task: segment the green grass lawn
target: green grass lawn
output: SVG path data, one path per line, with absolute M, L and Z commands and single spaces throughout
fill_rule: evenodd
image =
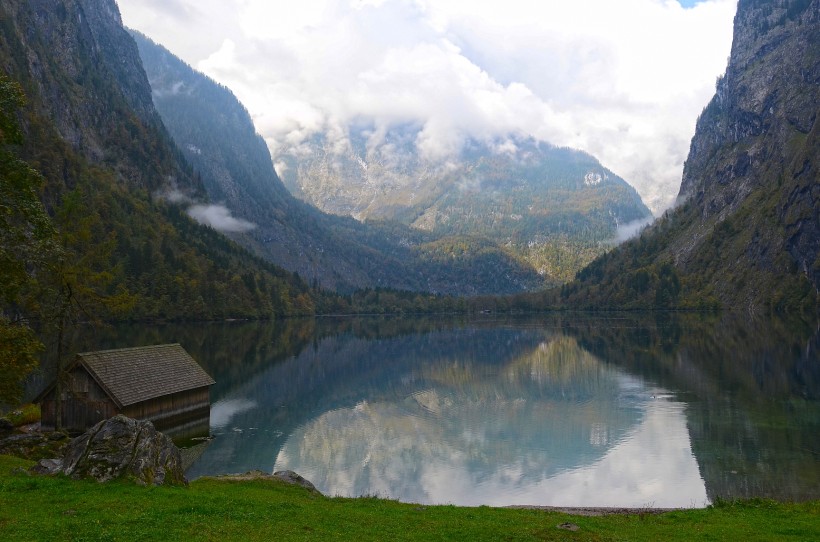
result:
M 481 507 L 423 506 L 373 498 L 328 498 L 285 483 L 265 480 L 239 481 L 198 480 L 185 487 L 141 487 L 123 482 L 104 484 L 58 477 L 41 477 L 22 472 L 33 463 L 0 455 L 0 541 L 65 540 L 238 540 L 244 542 L 259 540 L 466 540 L 470 541 L 561 540 L 779 540 L 820 541 L 820 502 L 790 504 L 756 501 L 718 505 L 703 509 L 670 512 L 658 515 L 644 514 L 583 517 L 554 512 Z M 576 532 L 556 528 L 566 521 L 578 525 Z

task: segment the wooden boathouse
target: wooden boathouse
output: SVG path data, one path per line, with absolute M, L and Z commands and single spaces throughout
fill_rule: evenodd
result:
M 175 426 L 193 420 L 199 420 L 210 415 L 210 387 L 215 382 L 190 355 L 178 344 L 161 345 L 80 353 L 67 368 L 62 387 L 62 427 L 69 431 L 84 431 L 99 421 L 121 413 L 135 419 L 152 421 L 158 429 Z M 44 428 L 54 428 L 56 424 L 56 381 L 43 391 L 35 401 L 41 404 L 42 419 L 41 424 Z

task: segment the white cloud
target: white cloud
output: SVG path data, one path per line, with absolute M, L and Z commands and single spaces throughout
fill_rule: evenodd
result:
M 192 201 L 191 197 L 178 189 L 173 179 L 169 179 L 169 187 L 163 190 L 154 193 L 154 197 L 165 200 L 171 203 L 191 203 Z
M 216 230 L 224 232 L 244 232 L 256 228 L 256 225 L 245 220 L 236 218 L 232 216 L 230 210 L 221 205 L 208 205 L 196 204 L 188 208 L 187 212 L 189 216 L 201 224 L 209 226 Z
M 216 230 L 224 232 L 244 232 L 257 228 L 255 223 L 233 217 L 231 212 L 225 205 L 197 203 L 194 198 L 178 189 L 173 179 L 168 178 L 168 188 L 154 193 L 154 197 L 165 200 L 170 203 L 188 205 L 186 213 L 198 223 L 209 226 Z M 200 152 L 195 146 L 189 144 L 189 150 Z
M 616 244 L 620 244 L 638 235 L 648 226 L 654 221 L 654 218 L 650 217 L 649 218 L 639 219 L 622 224 L 619 224 L 616 231 L 616 236 L 612 243 Z
M 262 0 L 178 0 L 171 2 L 119 0 L 125 24 L 142 31 L 235 92 L 249 110 L 273 152 L 298 144 L 315 132 L 329 130 L 342 136 L 351 121 L 368 120 L 379 130 L 395 124 L 415 123 L 423 128 L 416 143 L 430 157 L 441 157 L 459 146 L 465 136 L 480 138 L 512 132 L 528 134 L 552 143 L 586 150 L 634 185 L 656 214 L 673 203 L 697 116 L 713 94 L 715 77 L 723 72 L 729 51 L 736 0 L 706 0 L 686 9 L 673 0 L 557 0 L 549 2 L 476 0 L 469 2 L 433 0 L 313 0 L 297 3 L 273 3 Z

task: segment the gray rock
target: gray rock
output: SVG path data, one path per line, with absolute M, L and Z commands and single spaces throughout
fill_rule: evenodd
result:
M 67 442 L 67 436 L 63 433 L 55 433 L 47 434 L 36 432 L 31 433 L 14 433 L 5 437 L 0 437 L 0 454 L 11 455 L 32 460 L 60 456 Z
M 71 441 L 62 459 L 62 472 L 74 478 L 92 478 L 100 482 L 105 482 L 118 478 L 127 478 L 135 480 L 139 485 L 186 484 L 179 451 L 170 438 L 156 430 L 151 422 L 134 420 L 120 415 L 98 423 L 87 432 Z
M 295 472 L 290 470 L 285 470 L 283 471 L 278 471 L 274 472 L 273 476 L 278 479 L 290 484 L 298 485 L 315 492 L 319 492 L 312 483 Z
M 40 434 L 18 433 L 5 438 L 2 441 L 3 445 L 11 446 L 14 445 L 22 445 L 35 444 L 43 441 L 44 437 Z
M 44 475 L 52 475 L 60 473 L 62 470 L 63 463 L 62 459 L 41 459 L 35 466 L 30 469 L 32 473 Z
M 8 419 L 4 418 L 0 418 L 0 433 L 5 433 L 13 431 L 14 427 L 14 426 Z
M 323 494 L 309 481 L 293 471 L 288 470 L 282 471 L 277 471 L 273 474 L 257 470 L 253 470 L 242 474 L 236 474 L 220 475 L 213 478 L 217 480 L 242 481 L 265 480 L 272 480 L 300 486 L 317 495 Z

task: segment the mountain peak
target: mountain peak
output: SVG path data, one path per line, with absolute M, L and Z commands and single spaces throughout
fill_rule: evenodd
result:
M 281 168 L 283 181 L 294 194 L 324 211 L 361 220 L 392 220 L 435 235 L 466 235 L 490 238 L 533 267 L 551 284 L 567 281 L 592 258 L 610 248 L 618 236 L 618 226 L 652 217 L 635 190 L 588 153 L 556 146 L 516 132 L 484 139 L 465 138 L 458 151 L 443 157 L 427 157 L 418 146 L 424 127 L 411 123 L 380 130 L 366 124 L 354 124 L 343 134 L 317 134 L 297 149 L 283 149 L 275 159 Z

